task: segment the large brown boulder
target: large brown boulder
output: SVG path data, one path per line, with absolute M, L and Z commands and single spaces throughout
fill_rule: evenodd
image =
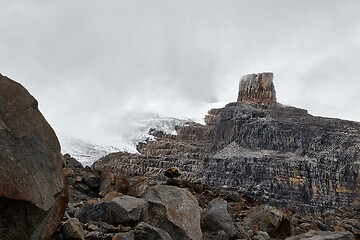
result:
M 68 201 L 68 195 L 62 172 L 62 157 L 58 140 L 53 130 L 38 109 L 38 104 L 35 98 L 20 84 L 0 74 L 0 190 L 0 233 L 1 239 L 49 239 L 60 223 Z

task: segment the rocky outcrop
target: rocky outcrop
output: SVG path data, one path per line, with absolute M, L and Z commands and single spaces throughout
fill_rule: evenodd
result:
M 270 105 L 276 103 L 276 95 L 275 88 L 273 82 L 273 73 L 260 73 L 258 74 L 249 74 L 242 77 L 241 78 L 240 82 L 237 102 L 240 103 L 258 104 L 263 105 Z
M 2 239 L 49 239 L 60 223 L 67 204 L 67 190 L 62 173 L 62 157 L 58 140 L 53 130 L 39 111 L 37 102 L 23 86 L 0 74 L 0 190 L 0 235 Z
M 271 73 L 245 75 L 241 80 L 238 101 L 227 105 L 220 109 L 211 109 L 205 118 L 206 126 L 190 123 L 176 128 L 178 135 L 156 134 L 156 140 L 140 144 L 138 149 L 142 155 L 134 155 L 122 153 L 111 154 L 97 162 L 94 167 L 100 170 L 107 168 L 111 171 L 117 171 L 127 175 L 144 175 L 160 180 L 165 170 L 174 166 L 181 170 L 183 179 L 192 179 L 216 187 L 224 186 L 251 196 L 260 201 L 275 204 L 283 207 L 309 209 L 320 211 L 341 206 L 348 206 L 360 193 L 360 123 L 336 119 L 311 116 L 306 110 L 287 106 L 277 103 Z

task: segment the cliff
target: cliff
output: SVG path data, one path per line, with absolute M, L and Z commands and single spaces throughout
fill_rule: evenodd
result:
M 157 140 L 139 144 L 138 150 L 141 154 L 136 155 L 121 153 L 112 154 L 95 163 L 94 167 L 102 170 L 106 169 L 127 175 L 146 175 L 159 179 L 163 178 L 162 174 L 169 166 L 178 166 L 183 172 L 183 178 L 192 179 L 198 179 L 211 186 L 225 186 L 239 192 L 248 194 L 263 202 L 267 202 L 286 207 L 296 207 L 319 210 L 348 205 L 352 200 L 360 195 L 360 180 L 359 176 L 360 166 L 360 123 L 330 118 L 316 117 L 308 114 L 306 110 L 285 106 L 277 102 L 272 73 L 249 74 L 241 78 L 237 102 L 231 103 L 220 109 L 211 109 L 205 119 L 206 125 L 192 124 L 177 127 L 177 137 L 154 132 Z

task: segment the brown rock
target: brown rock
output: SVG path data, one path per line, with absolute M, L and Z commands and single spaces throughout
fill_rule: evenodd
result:
M 260 73 L 258 74 L 249 74 L 242 77 L 241 78 L 239 86 L 239 90 L 237 102 L 253 103 L 258 104 L 267 105 L 276 104 L 276 95 L 275 88 L 273 84 L 273 73 Z
M 181 172 L 179 168 L 177 167 L 170 167 L 172 168 L 168 168 L 164 173 L 165 176 L 169 178 L 175 178 L 181 176 Z
M 244 221 L 248 226 L 252 227 L 254 231 L 265 231 L 273 238 L 285 238 L 291 236 L 293 232 L 293 225 L 290 219 L 285 216 L 284 212 L 278 209 L 272 207 L 268 205 L 260 205 L 262 206 L 257 206 L 251 209 L 247 216 L 245 217 Z
M 58 140 L 53 130 L 39 111 L 37 102 L 23 86 L 0 74 L 0 190 L 0 236 L 4 239 L 47 239 L 52 235 L 59 225 L 68 201 L 68 193 L 62 173 L 62 157 Z
M 110 192 L 105 196 L 103 200 L 106 202 L 109 202 L 116 197 L 120 197 L 124 195 L 124 194 L 114 191 L 113 191 L 111 192 Z
M 77 218 L 73 218 L 69 219 L 63 224 L 61 229 L 65 239 L 78 240 L 84 240 L 84 231 L 81 224 Z

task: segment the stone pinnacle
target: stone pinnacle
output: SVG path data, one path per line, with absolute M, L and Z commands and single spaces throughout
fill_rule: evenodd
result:
M 237 102 L 240 103 L 256 104 L 265 105 L 271 105 L 276 103 L 276 95 L 275 88 L 273 82 L 273 73 L 267 72 L 268 73 L 249 74 L 241 77 L 239 87 L 238 97 Z

